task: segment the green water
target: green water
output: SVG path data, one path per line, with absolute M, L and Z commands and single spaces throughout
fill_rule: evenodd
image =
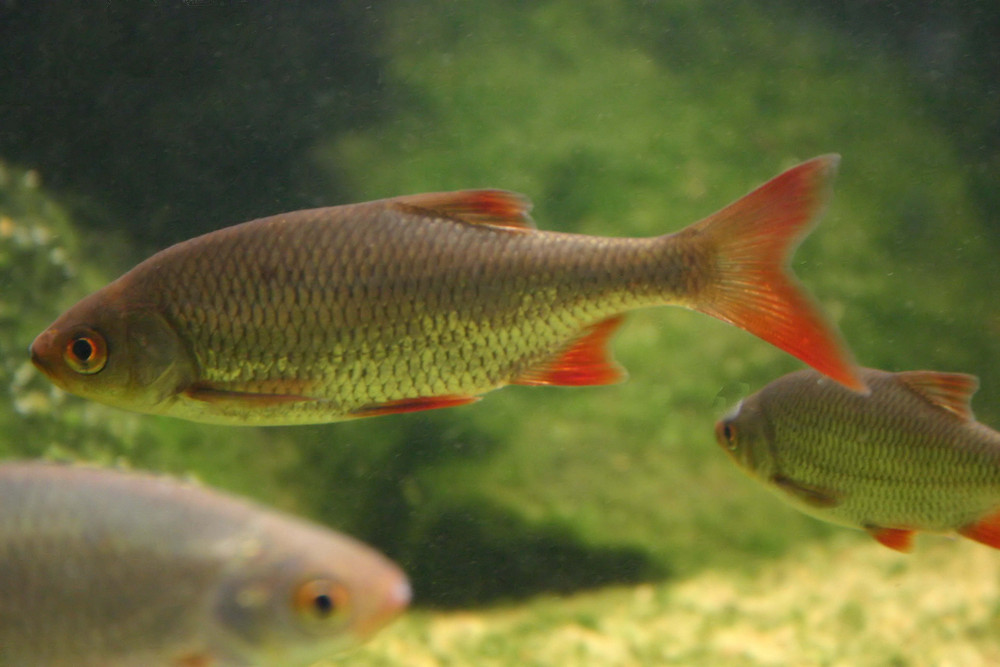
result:
M 861 364 L 892 370 L 923 368 L 976 373 L 983 384 L 973 403 L 979 420 L 1000 426 L 1000 324 L 996 259 L 1000 242 L 998 53 L 993 41 L 1000 15 L 989 3 L 915 3 L 891 9 L 860 1 L 771 3 L 554 1 L 546 2 L 301 3 L 283 8 L 233 2 L 40 9 L 0 2 L 0 385 L 0 456 L 81 458 L 186 474 L 329 524 L 370 542 L 398 561 L 413 579 L 416 610 L 352 658 L 359 664 L 794 664 L 933 664 L 940 655 L 968 665 L 1000 660 L 1000 555 L 982 547 L 926 538 L 908 558 L 886 551 L 866 537 L 801 516 L 743 477 L 713 443 L 712 425 L 734 400 L 801 364 L 746 333 L 678 308 L 633 313 L 613 345 L 631 376 L 625 385 L 589 388 L 506 388 L 469 407 L 312 427 L 238 430 L 128 414 L 59 393 L 29 366 L 26 346 L 62 310 L 160 247 L 225 225 L 285 210 L 433 190 L 500 186 L 530 195 L 539 227 L 599 235 L 651 235 L 682 228 L 801 160 L 832 151 L 844 156 L 830 211 L 794 256 L 794 269 L 843 332 Z M 845 654 L 850 638 L 883 649 Z M 831 572 L 862 583 L 829 588 Z

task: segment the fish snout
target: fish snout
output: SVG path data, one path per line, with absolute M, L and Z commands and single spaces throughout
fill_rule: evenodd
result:
M 358 626 L 357 633 L 363 639 L 367 638 L 386 625 L 406 609 L 412 598 L 412 588 L 406 576 L 401 573 L 386 589 L 379 605 L 371 615 Z
M 53 357 L 54 355 L 56 333 L 53 329 L 48 329 L 37 336 L 29 347 L 30 357 L 31 361 L 35 367 L 46 375 L 51 377 L 55 366 Z
M 386 606 L 394 614 L 399 613 L 408 606 L 412 599 L 412 590 L 409 581 L 403 576 L 390 590 L 386 600 Z

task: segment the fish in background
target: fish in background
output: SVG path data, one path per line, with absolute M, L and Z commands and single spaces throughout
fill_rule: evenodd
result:
M 974 420 L 970 401 L 979 384 L 975 375 L 926 371 L 889 372 L 863 368 L 860 375 L 870 389 L 868 396 L 852 392 L 811 370 L 797 371 L 776 380 L 743 401 L 731 415 L 718 422 L 715 434 L 720 445 L 743 470 L 804 512 L 824 520 L 866 530 L 883 545 L 903 552 L 911 550 L 914 532 L 955 533 L 1000 549 L 1000 433 Z
M 747 330 L 854 389 L 864 389 L 845 345 L 786 267 L 788 256 L 824 210 L 839 157 L 832 155 L 812 159 L 785 172 L 733 204 L 679 232 L 651 238 L 607 238 L 536 230 L 528 214 L 530 203 L 521 195 L 493 189 L 425 194 L 278 215 L 215 231 L 159 252 L 62 314 L 31 346 L 31 359 L 56 385 L 70 392 L 118 407 L 205 422 L 242 425 L 305 424 L 461 405 L 504 385 L 602 385 L 624 380 L 624 372 L 611 358 L 607 344 L 628 310 L 671 303 L 703 312 Z
M 361 642 L 407 606 L 411 589 L 399 567 L 369 547 L 342 534 L 192 483 L 147 474 L 41 462 L 0 464 L 0 665 L 44 665 L 48 667 L 193 667 L 305 665 Z

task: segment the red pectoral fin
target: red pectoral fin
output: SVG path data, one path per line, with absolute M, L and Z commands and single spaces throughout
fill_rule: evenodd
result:
M 218 405 L 244 406 L 252 408 L 262 408 L 291 403 L 317 400 L 311 397 L 290 393 L 275 393 L 244 391 L 218 387 L 205 383 L 199 383 L 190 386 L 183 393 L 190 399 Z
M 842 495 L 832 490 L 814 485 L 806 484 L 793 480 L 783 475 L 775 475 L 770 479 L 776 486 L 805 504 L 815 508 L 822 509 L 835 507 L 843 501 Z
M 909 529 L 884 528 L 875 526 L 865 526 L 868 533 L 882 545 L 900 552 L 907 553 L 912 550 L 912 543 L 914 531 Z
M 609 345 L 610 340 L 624 319 L 624 315 L 616 315 L 587 328 L 582 335 L 573 341 L 554 358 L 529 370 L 514 380 L 514 384 L 527 385 L 550 385 L 579 386 L 612 384 L 623 381 L 627 376 L 623 368 L 610 358 Z
M 375 404 L 356 409 L 351 411 L 351 416 L 359 418 L 392 414 L 397 414 L 442 408 L 459 406 L 479 401 L 480 397 L 470 396 L 438 396 L 434 397 L 419 397 L 392 401 L 380 404 Z
M 958 532 L 963 536 L 994 548 L 1000 549 L 1000 511 L 988 516 L 973 524 L 959 529 Z

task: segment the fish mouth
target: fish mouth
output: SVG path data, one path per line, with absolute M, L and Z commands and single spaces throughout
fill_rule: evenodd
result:
M 397 613 L 407 607 L 412 599 L 412 589 L 407 579 L 402 578 L 391 590 L 387 599 L 388 605 L 391 609 L 393 613 Z
M 386 625 L 403 611 L 409 604 L 412 598 L 412 589 L 407 579 L 403 576 L 387 590 L 381 605 L 375 613 L 358 626 L 357 634 L 364 640 Z
M 55 338 L 55 332 L 48 330 L 38 335 L 29 347 L 30 358 L 33 365 L 44 374 L 50 378 L 53 378 L 53 365 L 49 353 L 52 348 L 52 339 Z

